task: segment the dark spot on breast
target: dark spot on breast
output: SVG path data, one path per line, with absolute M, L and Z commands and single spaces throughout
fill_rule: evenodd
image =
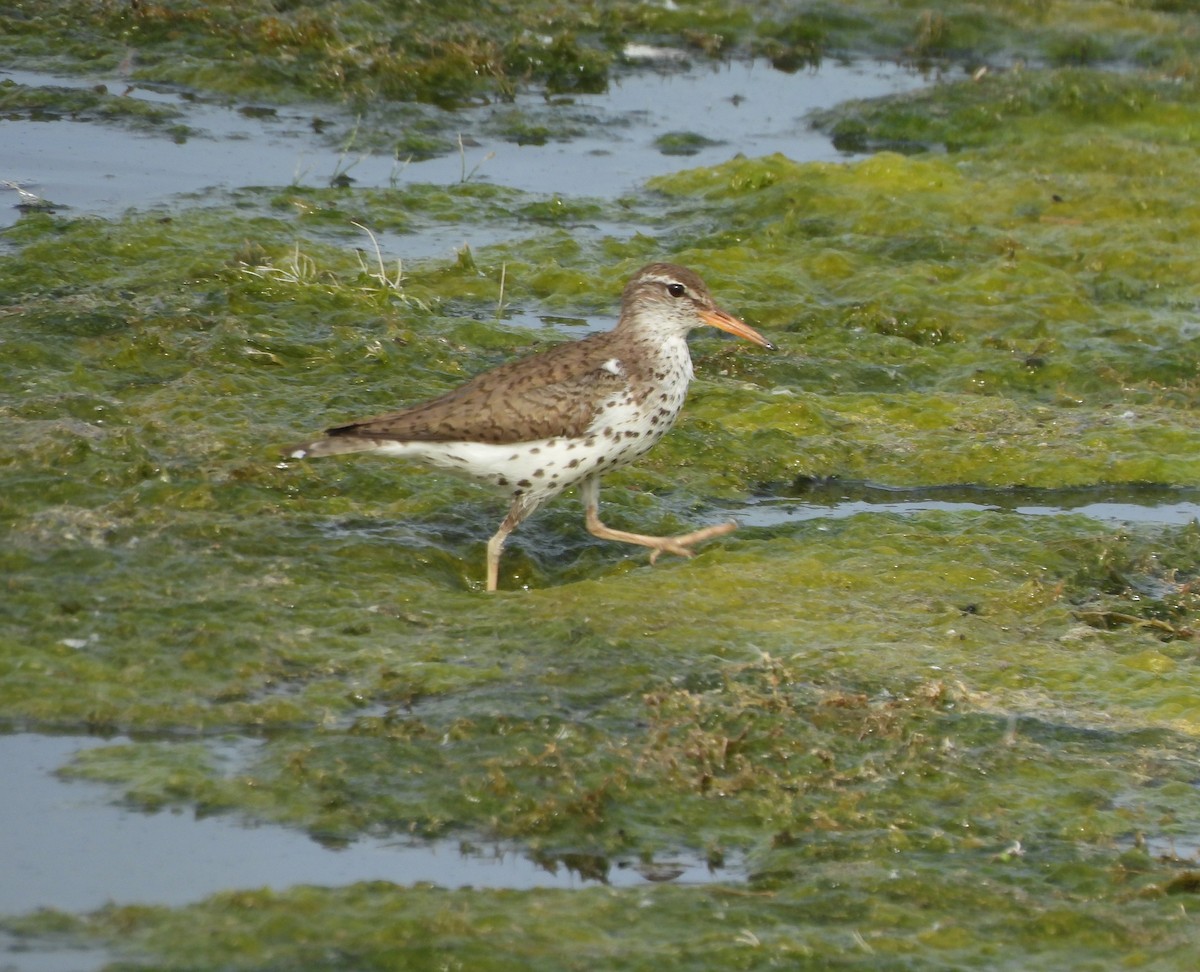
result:
M 545 473 L 544 469 L 539 468 L 532 474 L 534 478 L 540 478 L 544 477 Z
M 530 487 L 532 484 L 530 480 L 526 479 L 523 479 L 517 482 L 518 487 L 526 488 Z
M 535 446 L 530 449 L 530 455 L 535 455 L 540 454 L 542 448 Z
M 567 468 L 572 469 L 576 468 L 580 463 L 580 459 L 576 458 L 567 463 Z
M 509 485 L 509 480 L 506 478 L 501 476 L 496 478 L 496 485 L 503 487 Z

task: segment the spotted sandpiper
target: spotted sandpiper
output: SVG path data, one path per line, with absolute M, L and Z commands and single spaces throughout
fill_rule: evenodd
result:
M 510 510 L 487 546 L 487 591 L 496 591 L 501 551 L 509 534 L 545 502 L 576 483 L 584 505 L 587 530 L 596 537 L 649 547 L 651 564 L 664 552 L 690 558 L 694 545 L 737 529 L 732 521 L 672 537 L 649 536 L 612 529 L 598 519 L 600 476 L 642 456 L 672 427 L 682 407 L 693 369 L 686 338 L 696 326 L 711 325 L 769 349 L 773 346 L 755 330 L 719 308 L 698 275 L 684 267 L 655 262 L 636 272 L 624 289 L 619 320 L 615 328 L 502 365 L 431 401 L 327 430 L 323 438 L 289 447 L 284 457 L 298 459 L 365 451 L 417 461 L 468 476 L 504 490 L 511 498 Z

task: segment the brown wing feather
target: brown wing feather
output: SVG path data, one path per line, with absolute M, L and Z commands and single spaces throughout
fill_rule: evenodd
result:
M 574 343 L 561 345 L 484 373 L 456 389 L 428 402 L 327 430 L 327 435 L 402 441 L 474 441 L 500 444 L 546 438 L 582 436 L 594 418 L 597 405 L 625 387 L 626 380 L 601 367 L 613 356 L 608 332 Z

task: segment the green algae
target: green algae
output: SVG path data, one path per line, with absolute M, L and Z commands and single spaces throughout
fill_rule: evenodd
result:
M 1128 879 L 1118 912 L 1064 861 L 1050 877 L 1060 889 L 1053 899 L 1033 901 L 1019 894 L 1022 881 L 1047 879 L 979 854 L 947 875 L 923 865 L 891 871 L 888 864 L 857 868 L 838 861 L 813 863 L 808 887 L 751 891 L 729 888 L 694 889 L 659 887 L 634 892 L 599 889 L 531 893 L 399 888 L 379 881 L 337 890 L 302 887 L 281 894 L 265 890 L 228 893 L 178 913 L 152 908 L 109 908 L 86 919 L 64 922 L 53 916 L 25 921 L 23 926 L 57 936 L 84 931 L 124 951 L 132 964 L 151 955 L 159 968 L 318 969 L 353 967 L 431 968 L 448 963 L 479 969 L 652 969 L 666 961 L 680 969 L 803 967 L 894 969 L 976 966 L 1013 970 L 1036 964 L 1067 970 L 1102 968 L 1114 953 L 1154 967 L 1181 968 L 1180 956 L 1193 946 L 1188 921 L 1178 919 L 1180 900 L 1165 895 L 1142 875 Z M 948 923 L 928 922 L 948 895 L 961 904 L 961 919 Z M 323 932 L 330 924 L 343 930 L 333 941 Z
M 428 836 L 474 830 L 521 840 L 551 859 L 561 847 L 651 857 L 685 843 L 718 858 L 748 851 L 749 890 L 631 891 L 611 894 L 614 908 L 645 907 L 645 895 L 672 894 L 681 912 L 715 895 L 780 903 L 777 932 L 822 942 L 839 927 L 871 928 L 886 951 L 927 927 L 904 901 L 958 887 L 950 924 L 965 931 L 925 941 L 961 961 L 986 959 L 1003 927 L 1021 928 L 1017 957 L 1069 951 L 1100 922 L 1117 922 L 1095 954 L 1152 948 L 1162 961 L 1187 952 L 1191 934 L 1159 900 L 1184 865 L 1152 859 L 1136 843 L 1195 833 L 1194 742 L 1200 719 L 1191 691 L 1195 652 L 1140 629 L 1101 630 L 1075 615 L 1125 574 L 1149 570 L 1174 578 L 1180 564 L 1195 564 L 1196 530 L 1142 537 L 1105 533 L 1084 521 L 1028 525 L 992 515 L 928 515 L 915 521 L 865 516 L 769 542 L 765 558 L 743 543 L 725 567 L 713 559 L 501 600 L 483 617 L 461 610 L 446 617 L 376 610 L 357 640 L 385 634 L 377 618 L 392 616 L 392 635 L 370 650 L 338 644 L 320 663 L 334 678 L 320 703 L 323 726 L 273 733 L 230 773 L 215 765 L 201 743 L 147 742 L 88 751 L 70 771 L 118 782 L 134 805 L 238 812 L 306 827 L 326 841 L 395 830 Z M 227 912 L 233 950 L 254 934 L 260 907 L 279 919 L 305 899 L 355 947 L 404 949 L 402 940 L 372 945 L 343 921 L 341 892 L 298 891 L 248 908 L 222 896 L 184 914 L 205 925 Z M 163 910 L 113 909 L 90 917 L 79 933 L 159 950 L 175 918 Z M 409 682 L 435 643 L 438 663 L 454 662 L 486 678 L 425 697 L 387 698 L 371 687 L 382 663 L 394 682 Z M 547 909 L 559 896 L 460 892 L 466 908 Z M 371 900 L 421 908 L 444 893 L 376 886 Z M 738 639 L 710 637 L 702 604 L 738 621 Z M 511 963 L 521 946 L 496 944 L 483 924 L 472 924 L 460 948 L 487 940 Z M 298 681 L 314 677 L 293 654 L 288 668 Z M 983 928 L 971 901 L 999 910 Z M 240 956 L 251 967 L 269 967 L 272 959 L 253 952 Z M 877 602 L 880 579 L 894 592 L 886 611 Z M 564 961 L 564 951 L 541 944 L 545 961 Z M 231 716 L 246 700 L 213 699 Z M 380 579 L 375 595 L 397 590 L 393 577 Z
M 374 98 L 397 101 L 421 101 L 450 107 L 480 98 L 510 96 L 517 84 L 536 82 L 550 92 L 603 91 L 614 55 L 601 41 L 594 11 L 579 11 L 563 17 L 548 37 L 541 28 L 552 13 L 569 13 L 550 4 L 497 5 L 443 4 L 436 9 L 408 4 L 390 8 L 337 0 L 284 9 L 268 4 L 190 3 L 118 5 L 52 2 L 23 4 L 3 18 L 8 48 L 41 67 L 52 63 L 110 72 L 122 64 L 136 80 L 182 84 L 215 92 L 290 100 L 303 97 L 366 102 Z M 576 27 L 587 29 L 592 41 L 576 40 Z
M 1160 133 L 1164 140 L 1194 145 L 1196 134 L 1194 111 L 1196 78 L 1148 75 L 1081 70 L 1016 70 L 938 86 L 900 98 L 850 102 L 816 114 L 812 121 L 831 135 L 835 144 L 847 151 L 895 150 L 913 152 L 942 146 L 950 151 L 996 145 L 1019 147 L 1034 131 L 1047 135 L 1068 126 L 1075 132 L 1103 131 L 1112 126 L 1124 127 L 1141 120 Z M 1167 120 L 1182 122 L 1182 128 L 1173 134 Z
M 552 94 L 603 91 L 630 41 L 670 44 L 701 58 L 742 54 L 765 56 L 779 69 L 792 71 L 848 54 L 902 55 L 921 63 L 1031 60 L 1052 66 L 1116 62 L 1184 66 L 1194 62 L 1199 41 L 1194 30 L 1178 29 L 1186 13 L 1158 3 L 1087 2 L 1030 3 L 1019 0 L 985 5 L 949 0 L 935 11 L 919 4 L 867 0 L 853 5 L 763 3 L 758 0 L 707 1 L 668 6 L 636 0 L 558 4 L 546 1 L 518 4 L 367 5 L 355 0 L 328 0 L 300 5 L 212 3 L 93 4 L 74 0 L 26 0 L 0 15 L 2 45 L 10 60 L 45 69 L 121 72 L 142 82 L 182 84 L 207 92 L 290 101 L 306 97 L 368 105 L 374 101 L 417 101 L 446 106 L 507 97 L 530 83 Z
M 703 149 L 719 143 L 693 132 L 666 132 L 655 140 L 655 144 L 661 154 L 671 156 L 686 156 L 698 154 Z
M 139 131 L 165 131 L 177 141 L 184 141 L 192 133 L 190 128 L 182 123 L 183 113 L 180 109 L 149 103 L 112 94 L 103 83 L 88 89 L 53 87 L 31 87 L 6 79 L 0 82 L 0 116 L 12 120 L 20 119 L 47 123 L 62 120 L 97 122 L 119 122 Z

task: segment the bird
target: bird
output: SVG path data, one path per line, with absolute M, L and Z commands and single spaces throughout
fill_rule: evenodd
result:
M 607 527 L 599 517 L 600 477 L 640 458 L 668 432 L 679 416 L 694 369 L 686 338 L 693 329 L 708 324 L 772 351 L 775 347 L 755 329 L 720 308 L 696 272 L 670 263 L 656 262 L 642 267 L 626 282 L 616 327 L 505 363 L 434 399 L 398 410 L 327 429 L 321 437 L 284 449 L 284 459 L 304 459 L 360 452 L 416 460 L 427 466 L 467 476 L 505 492 L 510 499 L 509 511 L 487 544 L 486 591 L 497 591 L 501 553 L 508 536 L 544 503 L 574 485 L 584 505 L 586 529 L 596 538 L 649 547 L 651 565 L 662 552 L 691 558 L 695 545 L 735 530 L 733 520 L 672 537 L 650 536 Z

